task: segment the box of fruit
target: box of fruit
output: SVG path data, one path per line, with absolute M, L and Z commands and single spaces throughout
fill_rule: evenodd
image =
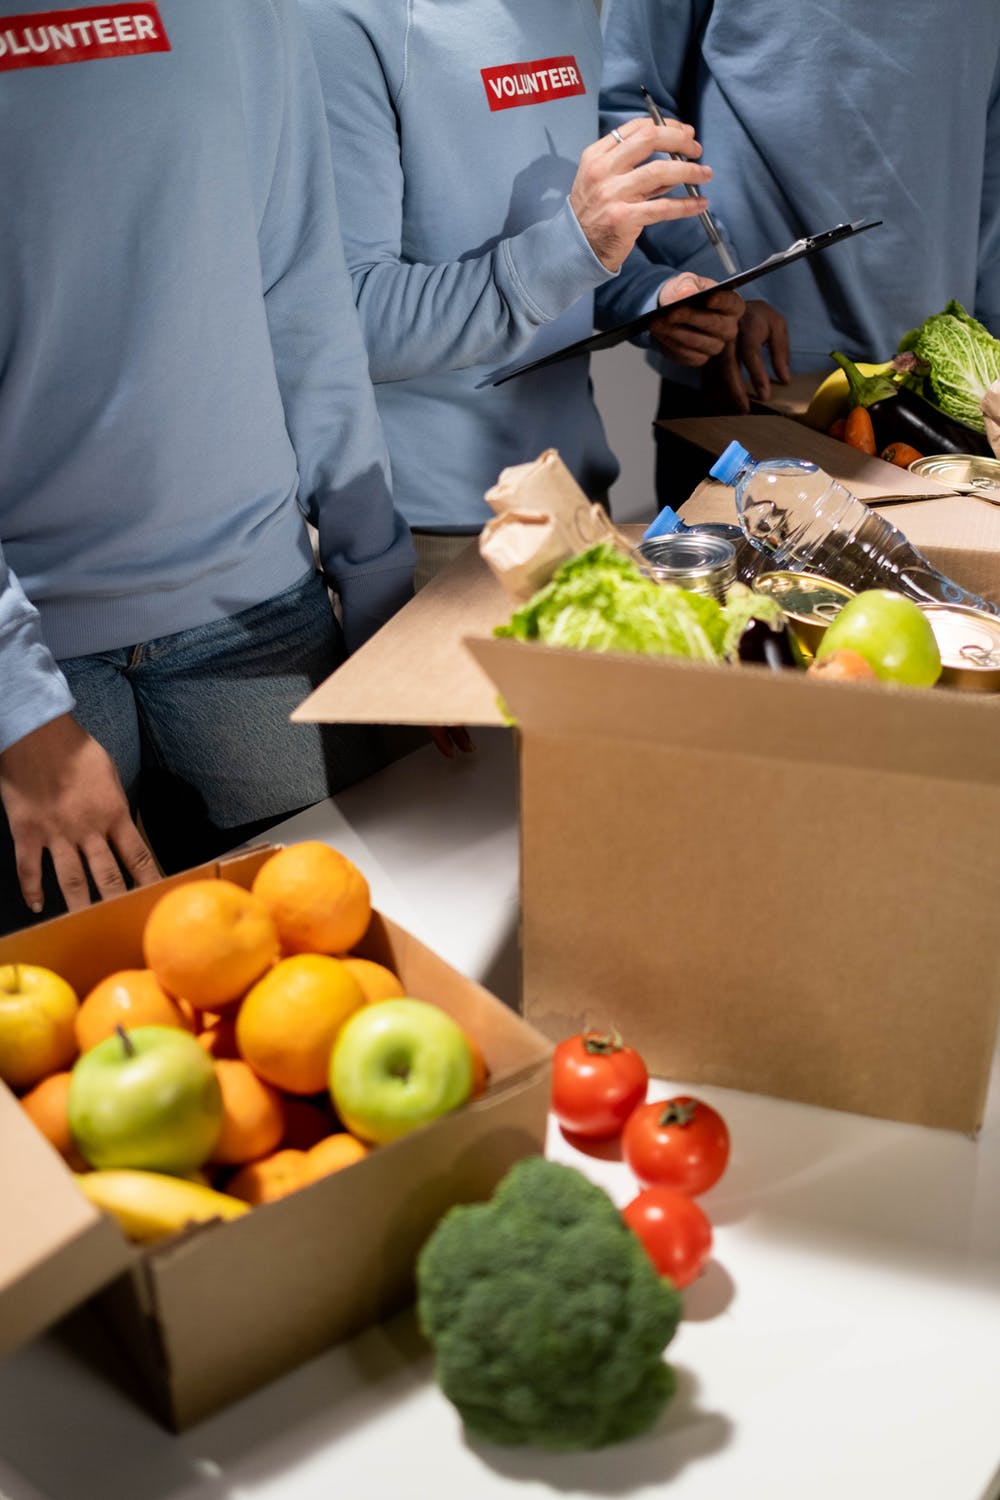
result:
M 166 1426 L 179 1430 L 401 1306 L 412 1296 L 414 1258 L 448 1206 L 487 1197 L 514 1160 L 543 1150 L 551 1043 L 507 1007 L 370 906 L 364 874 L 328 845 L 311 842 L 238 855 L 0 940 L 0 1116 L 0 1169 L 7 1231 L 0 1246 L 0 1353 L 7 1352 L 91 1296 L 131 1358 L 141 1396 Z
M 1000 696 L 884 680 L 862 659 L 868 680 L 830 680 L 826 672 L 779 670 L 724 649 L 736 611 L 723 606 L 723 651 L 708 636 L 720 624 L 718 602 L 677 590 L 662 600 L 622 557 L 601 569 L 583 551 L 522 607 L 515 606 L 473 546 L 306 700 L 297 717 L 330 722 L 516 723 L 519 750 L 522 1014 L 552 1039 L 612 1021 L 641 1049 L 655 1074 L 972 1133 L 982 1121 L 1000 1000 Z M 680 426 L 715 456 L 736 436 L 756 454 L 810 457 L 869 501 L 894 496 L 888 515 L 958 583 L 990 597 L 1000 596 L 1000 509 L 937 486 L 776 416 L 693 420 Z M 731 489 L 724 514 L 690 500 L 684 520 L 735 520 Z M 518 543 L 546 518 L 525 512 Z M 622 528 L 634 545 L 642 529 Z

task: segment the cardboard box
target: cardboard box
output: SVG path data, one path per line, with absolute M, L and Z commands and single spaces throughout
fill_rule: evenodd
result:
M 332 721 L 395 721 L 497 723 L 499 693 L 518 720 L 520 752 L 523 1015 L 554 1040 L 584 1025 L 615 1023 L 661 1076 L 738 1088 L 878 1116 L 973 1132 L 981 1122 L 997 1025 L 1000 966 L 1000 700 L 945 688 L 921 691 L 671 660 L 598 656 L 488 638 L 511 610 L 472 549 L 307 700 L 297 717 Z M 966 585 L 1000 591 L 1000 510 L 945 493 L 877 460 L 866 461 L 875 491 L 924 495 L 906 508 L 910 537 Z M 733 435 L 762 455 L 774 422 L 793 429 L 784 453 L 799 452 L 805 429 L 779 417 L 732 420 L 712 441 L 717 453 Z M 833 451 L 825 467 L 852 453 L 813 433 Z M 948 534 L 945 553 L 926 538 Z
M 101 1310 L 132 1357 L 150 1406 L 166 1425 L 178 1431 L 406 1303 L 412 1295 L 413 1264 L 420 1246 L 449 1204 L 485 1198 L 516 1159 L 544 1149 L 551 1049 L 547 1040 L 481 987 L 464 978 L 403 929 L 376 913 L 358 952 L 393 966 L 410 993 L 439 1003 L 479 1040 L 491 1071 L 490 1085 L 483 1096 L 344 1170 L 232 1222 L 203 1225 L 144 1249 L 128 1245 L 113 1222 L 88 1204 L 55 1151 L 35 1130 L 11 1093 L 0 1084 L 0 1158 L 4 1227 L 0 1243 L 0 1354 L 8 1352 L 100 1288 Z M 16 960 L 49 964 L 84 993 L 97 979 L 117 968 L 142 966 L 140 935 L 146 913 L 165 888 L 160 884 L 0 940 L 0 964 Z M 172 878 L 172 883 L 217 873 L 246 886 L 270 851 L 265 848 Z

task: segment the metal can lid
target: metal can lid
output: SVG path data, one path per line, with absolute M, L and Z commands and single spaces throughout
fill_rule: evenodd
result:
M 1000 618 L 971 607 L 930 604 L 920 606 L 931 625 L 942 659 L 942 682 L 989 691 L 1000 691 Z
M 670 533 L 644 540 L 638 544 L 637 551 L 641 560 L 661 571 L 689 575 L 714 573 L 733 564 L 735 560 L 735 547 L 728 538 L 702 532 L 690 531 Z
M 785 613 L 795 618 L 827 625 L 846 603 L 855 596 L 854 591 L 846 586 L 821 575 L 794 571 L 777 570 L 758 575 L 752 585 L 755 591 L 766 593 L 777 601 Z
M 1000 499 L 1000 459 L 974 454 L 942 454 L 931 455 L 914 460 L 908 467 L 911 472 L 962 492 L 981 493 Z

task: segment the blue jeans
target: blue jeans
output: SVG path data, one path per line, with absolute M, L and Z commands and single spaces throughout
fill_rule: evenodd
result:
M 76 700 L 75 718 L 113 757 L 131 804 L 163 869 L 170 873 L 218 856 L 292 813 L 358 781 L 384 765 L 387 755 L 380 731 L 370 726 L 326 726 L 290 723 L 290 714 L 346 657 L 343 636 L 320 575 L 312 573 L 282 595 L 223 620 L 138 645 L 60 661 Z M 18 892 L 11 836 L 0 808 L 0 931 L 9 931 L 65 910 L 48 867 L 45 905 L 41 918 L 33 919 Z

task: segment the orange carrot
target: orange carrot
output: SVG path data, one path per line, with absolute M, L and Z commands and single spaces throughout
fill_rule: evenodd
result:
M 843 441 L 846 428 L 846 418 L 841 417 L 832 422 L 827 429 L 827 434 L 835 439 Z
M 920 451 L 908 444 L 899 442 L 889 445 L 882 452 L 880 456 L 885 461 L 903 468 L 908 468 L 910 464 L 924 456 Z
M 866 408 L 857 405 L 849 413 L 846 420 L 844 442 L 872 456 L 878 453 L 871 416 Z

